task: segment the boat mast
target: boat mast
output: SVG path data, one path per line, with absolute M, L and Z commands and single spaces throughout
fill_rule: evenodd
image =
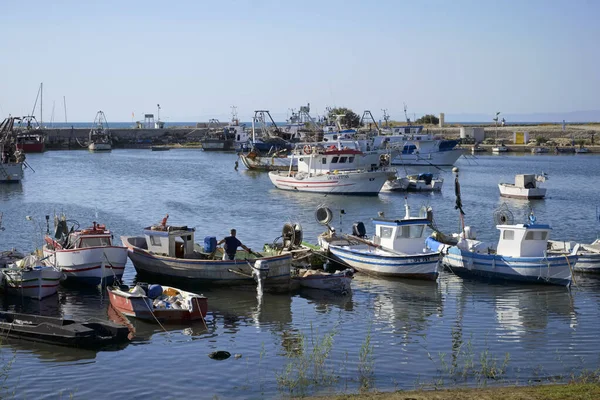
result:
M 40 83 L 40 125 L 43 129 L 43 83 L 44 82 Z

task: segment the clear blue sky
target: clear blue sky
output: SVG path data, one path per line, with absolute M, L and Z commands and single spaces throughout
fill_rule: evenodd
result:
M 403 119 L 403 103 L 407 104 L 410 113 L 492 114 L 499 109 L 506 113 L 559 112 L 600 109 L 600 0 L 543 1 L 531 0 L 483 1 L 396 1 L 392 0 L 216 1 L 187 0 L 159 1 L 77 1 L 3 0 L 0 16 L 0 48 L 3 52 L 0 63 L 0 117 L 30 113 L 40 82 L 44 82 L 44 120 L 48 122 L 55 102 L 55 121 L 64 121 L 63 99 L 65 95 L 69 121 L 92 121 L 97 110 L 104 110 L 109 121 L 130 121 L 134 111 L 136 121 L 145 112 L 156 112 L 156 103 L 161 103 L 161 116 L 168 121 L 204 121 L 210 118 L 228 119 L 231 105 L 237 105 L 241 120 L 249 120 L 255 109 L 269 109 L 279 120 L 291 109 L 310 102 L 313 115 L 322 114 L 326 106 L 346 106 L 359 113 L 368 108 L 380 119 L 382 108 L 387 108 L 393 119 Z

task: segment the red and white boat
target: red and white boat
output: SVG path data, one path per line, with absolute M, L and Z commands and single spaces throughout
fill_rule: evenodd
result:
M 19 118 L 14 118 L 17 123 L 14 127 L 15 129 L 15 134 L 16 148 L 24 153 L 40 153 L 45 151 L 45 142 L 46 136 L 35 117 L 35 116 L 30 115 Z
M 339 143 L 327 146 L 319 145 L 306 145 L 296 148 L 291 156 L 298 159 L 298 171 L 273 171 L 269 172 L 269 177 L 272 183 L 279 189 L 307 192 L 338 194 L 377 195 L 387 180 L 395 176 L 396 170 L 385 166 L 389 163 L 389 158 L 385 158 L 386 154 L 371 151 L 367 152 L 363 151 L 357 146 L 353 148 L 345 144 Z
M 151 321 L 168 322 L 185 322 L 204 319 L 207 313 L 208 305 L 208 299 L 204 296 L 167 286 L 152 285 L 146 290 L 139 285 L 137 285 L 131 289 L 123 286 L 107 288 L 110 303 L 116 310 L 129 317 L 133 317 Z
M 5 290 L 10 293 L 16 295 L 40 300 L 53 295 L 57 292 L 60 282 L 64 277 L 63 273 L 54 267 L 46 266 L 42 266 L 39 258 L 34 255 L 28 255 L 12 264 L 0 269 L 1 274 L 0 279 Z
M 55 217 L 55 225 L 56 229 L 54 237 L 46 234 L 43 249 L 45 264 L 57 267 L 64 273 L 68 282 L 77 282 L 86 284 L 97 285 L 102 283 L 111 284 L 116 280 L 120 280 L 123 274 L 127 260 L 127 247 L 113 245 L 111 232 L 103 225 L 93 222 L 93 226 L 85 229 L 79 229 L 79 224 L 75 221 L 68 221 L 64 215 Z M 69 230 L 66 222 L 71 222 L 75 225 Z

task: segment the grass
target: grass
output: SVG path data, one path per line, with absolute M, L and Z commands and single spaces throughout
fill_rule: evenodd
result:
M 547 400 L 594 400 L 600 398 L 600 383 L 571 383 L 563 385 L 546 385 L 522 387 L 499 387 L 480 389 L 454 389 L 430 391 L 400 391 L 389 393 L 367 393 L 348 395 L 331 396 L 326 398 L 333 400 L 451 400 Z

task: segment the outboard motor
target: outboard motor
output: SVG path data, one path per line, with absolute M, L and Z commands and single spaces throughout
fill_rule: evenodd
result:
M 353 235 L 360 238 L 364 238 L 366 235 L 366 230 L 364 224 L 364 223 L 359 221 L 359 222 L 354 223 L 352 229 Z

